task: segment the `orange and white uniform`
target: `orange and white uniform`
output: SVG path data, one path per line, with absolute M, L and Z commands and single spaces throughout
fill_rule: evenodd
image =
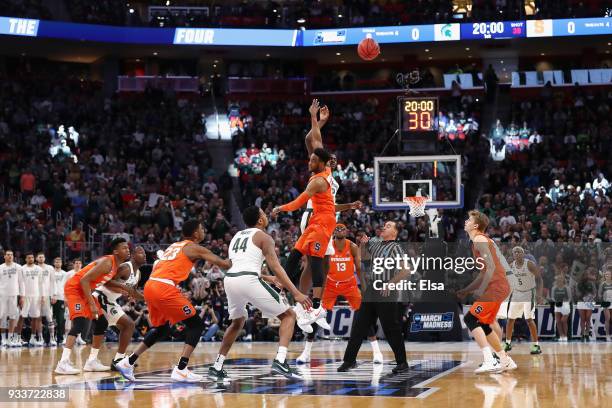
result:
M 156 263 L 150 276 L 144 287 L 144 297 L 148 307 L 150 319 L 154 327 L 163 326 L 167 321 L 171 325 L 194 316 L 196 312 L 192 304 L 180 291 L 177 285 L 188 278 L 194 263 L 183 252 L 184 246 L 194 242 L 186 240 L 177 242 L 168 247 L 162 256 Z
M 296 243 L 294 248 L 304 255 L 308 255 L 323 258 L 336 225 L 335 199 L 332 192 L 333 178 L 332 173 L 330 168 L 326 166 L 325 170 L 312 176 L 309 181 L 317 177 L 323 177 L 328 185 L 326 191 L 314 194 L 311 198 L 313 215 L 309 219 L 307 227 Z
M 330 258 L 330 266 L 325 286 L 322 297 L 322 305 L 324 309 L 331 310 L 335 304 L 338 296 L 343 296 L 349 303 L 352 310 L 359 310 L 362 298 L 355 275 L 355 262 L 351 250 L 351 242 L 345 239 L 345 244 L 343 249 L 338 249 L 333 240 L 334 253 Z
M 474 257 L 483 259 L 487 269 L 486 273 L 492 273 L 491 278 L 486 288 L 483 288 L 477 300 L 469 310 L 482 324 L 492 324 L 495 320 L 502 302 L 507 299 L 510 293 L 510 286 L 506 277 L 507 271 L 511 270 L 510 266 L 493 240 L 484 234 L 478 234 L 486 237 L 488 243 L 478 243 L 474 245 L 473 250 Z M 476 247 L 476 245 L 483 245 L 487 245 L 488 254 L 481 254 Z M 489 268 L 493 269 L 492 272 Z
M 92 262 L 73 275 L 66 283 L 64 287 L 64 293 L 66 302 L 68 306 L 71 321 L 77 317 L 84 317 L 91 320 L 94 316 L 90 308 L 87 300 L 81 286 L 80 282 L 83 276 L 105 258 L 110 258 L 112 262 L 112 266 L 111 271 L 90 282 L 90 288 L 92 292 L 98 285 L 103 285 L 113 278 L 117 273 L 118 266 L 113 255 L 106 255 Z M 94 298 L 98 308 L 100 309 L 100 306 L 96 299 Z

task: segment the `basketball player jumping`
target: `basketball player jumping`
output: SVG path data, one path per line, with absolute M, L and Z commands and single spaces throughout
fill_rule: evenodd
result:
M 168 247 L 155 264 L 149 280 L 145 284 L 144 295 L 149 311 L 149 316 L 153 326 L 147 333 L 144 339 L 130 356 L 124 358 L 114 365 L 127 380 L 136 381 L 133 372 L 136 361 L 145 351 L 170 334 L 172 325 L 181 322 L 186 326 L 185 335 L 185 344 L 180 358 L 171 375 L 171 380 L 185 382 L 198 382 L 202 380 L 202 376 L 192 373 L 187 367 L 190 358 L 199 340 L 204 329 L 204 324 L 191 303 L 180 291 L 178 285 L 188 277 L 196 261 L 201 260 L 207 261 L 224 269 L 228 269 L 232 266 L 231 261 L 220 258 L 207 249 L 198 244 L 205 238 L 204 228 L 198 220 L 192 219 L 185 222 L 182 227 L 183 241 L 177 242 Z
M 113 371 L 117 371 L 115 366 L 119 361 L 125 357 L 125 353 L 130 342 L 135 328 L 135 324 L 131 317 L 125 313 L 122 307 L 118 303 L 118 299 L 124 295 L 124 293 L 116 290 L 111 290 L 105 285 L 100 285 L 94 291 L 93 295 L 100 305 L 103 314 L 108 322 L 108 326 L 114 326 L 118 328 L 120 332 L 117 351 L 113 359 L 110 367 Z M 131 260 L 123 263 L 118 268 L 116 277 L 112 280 L 130 287 L 135 287 L 138 283 L 140 276 L 139 268 L 146 263 L 146 253 L 142 247 L 138 245 L 135 249 Z M 144 298 L 139 292 L 134 291 L 137 300 L 144 300 Z
M 106 319 L 100 312 L 100 305 L 92 295 L 92 291 L 100 285 L 107 284 L 111 287 L 131 293 L 133 290 L 115 282 L 110 282 L 117 273 L 118 266 L 129 258 L 130 252 L 127 241 L 123 238 L 116 238 L 111 241 L 110 247 L 112 254 L 101 257 L 74 274 L 66 283 L 64 292 L 69 311 L 69 315 L 72 322 L 71 328 L 66 340 L 61 359 L 58 363 L 55 370 L 56 374 L 73 375 L 81 372 L 70 363 L 71 353 L 76 341 L 77 336 L 84 332 L 89 326 L 90 321 L 94 319 L 93 337 L 90 355 L 86 363 L 86 371 L 107 371 L 107 367 L 102 365 L 97 358 L 97 354 L 101 346 L 108 323 Z
M 512 269 L 512 277 L 511 281 L 512 290 L 509 301 L 506 330 L 506 340 L 504 344 L 504 350 L 509 352 L 512 348 L 511 344 L 515 320 L 524 317 L 527 322 L 533 344 L 531 348 L 531 354 L 542 354 L 538 339 L 537 326 L 535 322 L 536 288 L 536 278 L 540 278 L 540 272 L 534 262 L 525 258 L 525 252 L 522 247 L 517 246 L 512 249 L 514 260 L 511 265 Z
M 323 292 L 322 301 L 322 305 L 325 310 L 331 311 L 336 302 L 338 296 L 343 296 L 349 303 L 350 307 L 353 311 L 357 311 L 360 307 L 362 298 L 355 275 L 355 271 L 361 281 L 361 254 L 358 246 L 346 238 L 348 230 L 344 224 L 337 224 L 334 233 L 334 238 L 332 242 L 334 253 L 330 259 L 330 269 L 327 275 L 326 283 Z M 295 361 L 299 364 L 309 363 L 311 351 L 316 332 L 308 333 L 303 352 Z M 375 335 L 368 337 L 373 350 L 373 363 L 383 363 L 383 357 L 381 352 Z M 365 288 L 365 283 L 361 285 Z
M 227 374 L 223 368 L 223 364 L 228 352 L 242 329 L 248 316 L 246 307 L 248 303 L 261 310 L 264 318 L 278 317 L 281 322 L 279 330 L 279 348 L 272 365 L 272 371 L 288 378 L 301 378 L 297 371 L 290 367 L 286 360 L 287 348 L 292 337 L 296 319 L 296 315 L 293 309 L 285 303 L 278 293 L 268 285 L 266 281 L 289 290 L 297 302 L 308 308 L 312 305 L 310 299 L 295 287 L 282 267 L 275 252 L 275 242 L 265 231 L 268 225 L 268 220 L 264 212 L 257 206 L 250 206 L 243 211 L 243 219 L 248 228 L 235 234 L 229 246 L 229 256 L 233 267 L 225 274 L 224 285 L 228 301 L 229 319 L 233 321 L 225 333 L 215 364 L 209 368 L 208 376 L 219 381 L 227 378 Z M 264 260 L 275 276 L 260 276 Z
M 498 247 L 485 233 L 489 223 L 488 217 L 479 211 L 471 210 L 465 224 L 464 228 L 473 243 L 473 253 L 475 258 L 479 258 L 486 264 L 475 280 L 465 288 L 457 292 L 458 297 L 462 298 L 475 291 L 477 299 L 463 319 L 484 355 L 484 363 L 474 371 L 477 373 L 494 372 L 516 369 L 517 367 L 513 360 L 502 349 L 499 337 L 490 325 L 495 323 L 497 313 L 502 302 L 509 294 L 510 288 L 505 274 L 510 268 Z M 491 346 L 500 358 L 499 362 L 494 358 Z

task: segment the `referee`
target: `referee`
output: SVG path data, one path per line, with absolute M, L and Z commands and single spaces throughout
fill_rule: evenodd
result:
M 362 280 L 362 290 L 364 294 L 362 303 L 356 318 L 344 356 L 342 365 L 336 371 L 345 372 L 356 367 L 356 359 L 364 337 L 368 334 L 368 330 L 380 319 L 385 336 L 394 353 L 397 365 L 392 371 L 397 374 L 408 370 L 404 340 L 401 329 L 397 294 L 390 294 L 389 291 L 375 290 L 373 286 L 374 280 L 380 280 L 387 283 L 392 282 L 397 282 L 410 276 L 408 270 L 386 269 L 380 274 L 374 274 L 372 268 L 368 270 L 362 270 L 362 274 L 367 276 L 367 284 Z M 361 240 L 362 255 L 365 249 L 371 257 L 372 261 L 377 258 L 394 258 L 398 255 L 403 257 L 404 251 L 396 240 L 399 233 L 397 223 L 393 221 L 387 221 L 384 226 L 379 238 L 370 238 L 364 235 Z

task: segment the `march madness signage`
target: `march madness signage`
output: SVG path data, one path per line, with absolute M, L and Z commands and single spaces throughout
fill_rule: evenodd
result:
M 424 331 L 452 331 L 455 312 L 448 312 L 446 313 L 415 313 L 410 327 L 410 332 L 414 333 Z

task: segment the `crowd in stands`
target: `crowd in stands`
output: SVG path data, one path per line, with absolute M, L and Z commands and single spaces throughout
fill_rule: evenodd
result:
M 612 147 L 612 131 L 609 114 L 612 103 L 612 91 L 576 88 L 568 93 L 545 94 L 539 98 L 516 101 L 513 106 L 511 124 L 505 131 L 498 121 L 491 131 L 493 141 L 497 139 L 514 147 L 503 161 L 491 166 L 483 179 L 486 187 L 479 206 L 491 219 L 490 234 L 494 238 L 529 248 L 542 271 L 545 292 L 550 292 L 557 276 L 562 275 L 572 287 L 577 301 L 583 300 L 579 283 L 591 280 L 600 284 L 607 263 L 612 262 L 612 211 L 612 187 L 609 180 L 612 173 L 612 163 L 608 157 Z M 523 123 L 520 129 L 513 123 Z
M 303 26 L 309 28 L 370 26 L 384 26 L 454 22 L 589 17 L 600 17 L 605 15 L 610 3 L 603 0 L 543 0 L 533 2 L 535 8 L 528 13 L 522 0 L 473 0 L 471 10 L 454 8 L 452 0 L 420 0 L 411 2 L 378 0 L 374 1 L 334 1 L 330 0 L 286 3 L 263 2 L 255 0 L 222 2 L 186 0 L 175 1 L 159 0 L 151 2 L 117 2 L 109 0 L 90 1 L 80 0 L 64 0 L 64 6 L 73 22 L 136 26 L 147 25 L 158 27 L 215 27 L 298 28 Z M 54 18 L 40 0 L 0 0 L 0 7 L 5 15 L 39 18 Z M 156 10 L 149 14 L 148 6 L 159 6 Z

